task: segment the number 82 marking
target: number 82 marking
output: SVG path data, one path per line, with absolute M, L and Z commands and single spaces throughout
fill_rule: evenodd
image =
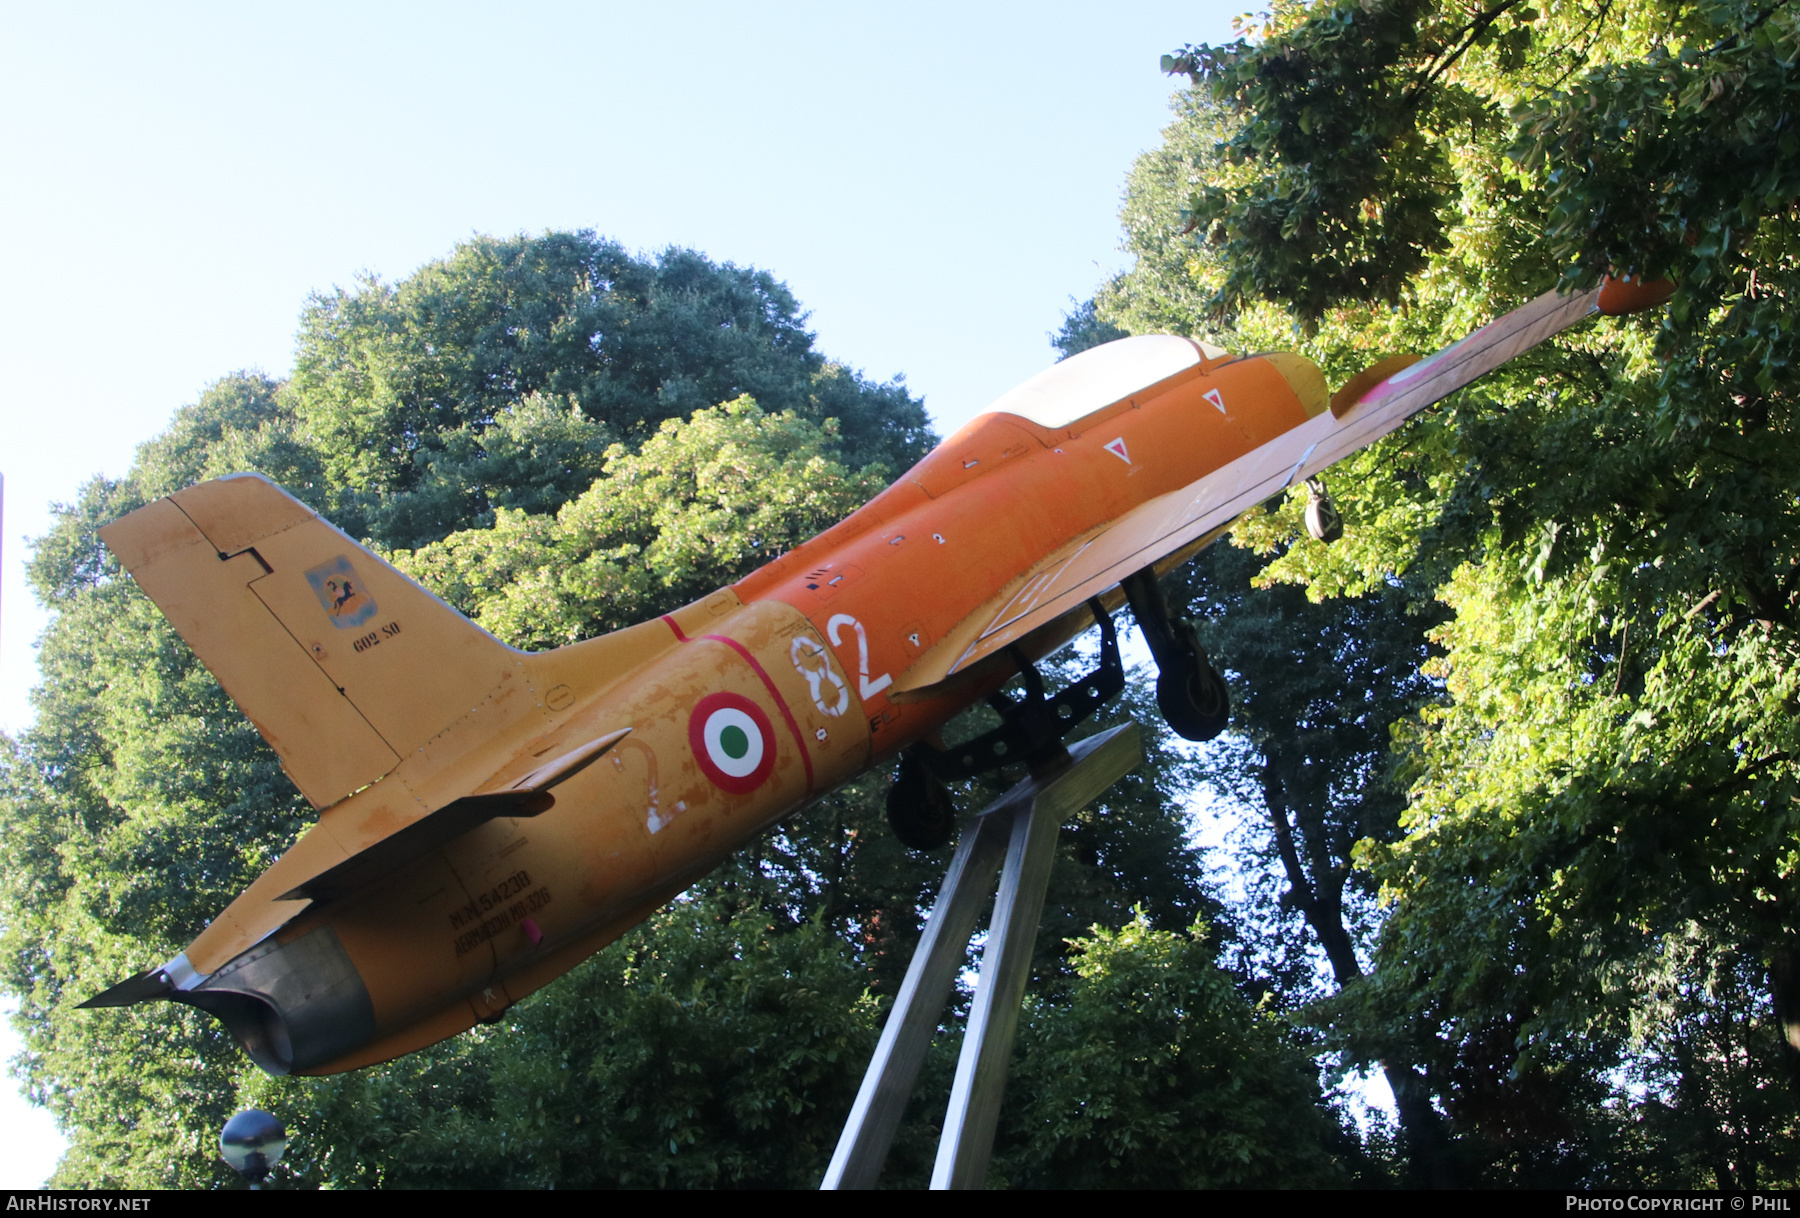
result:
M 869 674 L 869 654 L 865 628 L 856 618 L 845 614 L 837 614 L 830 619 L 827 626 L 827 635 L 833 646 L 841 645 L 840 630 L 846 625 L 855 631 L 858 646 L 859 672 L 859 687 L 862 698 L 866 699 L 888 687 L 892 680 L 891 674 L 886 673 L 871 681 Z

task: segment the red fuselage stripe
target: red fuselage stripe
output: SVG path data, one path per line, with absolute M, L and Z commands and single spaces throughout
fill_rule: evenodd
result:
M 766 688 L 783 718 L 799 749 L 806 776 L 808 796 L 814 791 L 814 772 L 809 750 L 796 720 L 764 668 L 748 650 L 735 640 L 717 634 L 702 636 L 702 641 L 713 641 L 723 644 L 735 651 L 747 662 Z M 682 644 L 694 641 L 689 638 L 671 616 L 664 614 L 662 618 Z
M 713 641 L 727 646 L 739 654 L 751 667 L 762 682 L 777 706 L 800 751 L 806 775 L 808 796 L 813 792 L 814 782 L 813 768 L 809 751 L 797 722 L 764 668 L 750 652 L 739 642 L 726 636 L 714 634 L 703 636 L 703 641 Z

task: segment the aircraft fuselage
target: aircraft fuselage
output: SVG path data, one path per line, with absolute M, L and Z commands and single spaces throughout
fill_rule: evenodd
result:
M 1317 370 L 1292 356 L 1231 359 L 1191 343 L 1151 381 L 1117 397 L 1117 382 L 1063 388 L 1060 400 L 981 415 L 853 516 L 725 589 L 656 621 L 549 653 L 510 653 L 493 695 L 411 750 L 370 711 L 401 766 L 324 809 L 320 824 L 165 971 L 175 999 L 215 1011 L 265 1069 L 325 1074 L 389 1059 L 490 1019 L 611 941 L 778 819 L 928 735 L 1017 672 L 1017 659 L 999 656 L 928 688 L 909 688 L 904 676 L 936 649 L 966 648 L 980 608 L 1017 583 L 1013 604 L 1030 604 L 1033 564 L 1153 498 L 1181 488 L 1319 414 L 1325 402 Z M 320 624 L 310 652 L 344 696 L 368 703 L 435 662 L 430 635 L 383 582 L 372 555 L 336 540 L 283 562 L 280 533 L 256 546 L 253 590 L 306 565 L 326 613 L 348 613 L 347 587 L 379 604 L 346 640 Z M 419 806 L 516 776 L 590 741 L 604 752 L 554 787 L 554 805 L 535 814 L 497 816 L 367 882 L 309 878 L 415 818 Z M 1085 620 L 1019 642 L 1032 660 L 1062 644 Z M 304 646 L 309 637 L 292 624 L 313 612 L 299 591 L 282 622 Z M 359 696 L 356 666 L 387 674 Z M 1100 393 L 1099 409 L 1072 408 L 1069 394 Z M 256 719 L 249 702 L 222 672 L 221 680 Z M 273 589 L 256 593 L 272 610 L 282 603 Z M 301 782 L 293 748 L 282 754 Z

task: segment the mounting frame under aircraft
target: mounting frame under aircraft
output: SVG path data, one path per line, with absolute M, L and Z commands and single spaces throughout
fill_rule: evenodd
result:
M 1159 706 L 1179 734 L 1204 740 L 1225 726 L 1229 699 L 1188 624 L 1170 616 L 1155 579 L 1221 535 L 1240 514 L 1301 482 L 1312 488 L 1309 528 L 1327 538 L 1340 527 L 1315 475 L 1487 371 L 1594 313 L 1621 314 L 1662 302 L 1671 285 L 1609 281 L 1585 294 L 1540 296 L 1432 357 L 1387 359 L 1331 395 L 1317 366 L 1295 354 L 1235 355 L 1174 335 L 1127 338 L 1072 356 L 1011 391 L 852 516 L 727 588 L 648 623 L 549 652 L 527 654 L 503 645 L 263 478 L 244 474 L 180 490 L 103 528 L 103 539 L 275 750 L 320 820 L 173 960 L 118 984 L 83 1005 L 102 1008 L 166 999 L 211 1011 L 265 1071 L 327 1074 L 388 1060 L 490 1020 L 612 941 L 776 820 L 876 764 L 901 759 L 888 804 L 897 833 L 911 846 L 941 843 L 955 827 L 943 781 L 1045 756 L 1124 685 L 1111 613 L 1128 601 L 1159 667 Z M 1099 668 L 1058 693 L 1046 693 L 1033 664 L 1097 622 L 1103 634 Z M 984 697 L 1002 714 L 1000 728 L 948 750 L 933 743 L 950 717 Z M 998 691 L 1022 673 L 1027 692 L 1015 701 Z

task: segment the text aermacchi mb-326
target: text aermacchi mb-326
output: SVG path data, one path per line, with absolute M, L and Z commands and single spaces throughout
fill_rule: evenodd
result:
M 1158 704 L 1178 734 L 1204 740 L 1225 726 L 1229 700 L 1187 623 L 1169 616 L 1156 577 L 1218 537 L 1238 515 L 1301 482 L 1310 488 L 1309 527 L 1327 539 L 1340 526 L 1314 475 L 1479 375 L 1594 312 L 1622 313 L 1663 300 L 1668 286 L 1611 281 L 1585 294 L 1537 298 L 1428 360 L 1396 356 L 1331 394 L 1317 366 L 1294 354 L 1235 356 L 1179 336 L 1133 336 L 1077 354 L 1011 391 L 852 516 L 731 586 L 653 621 L 546 653 L 522 653 L 499 642 L 258 475 L 197 484 L 104 527 L 101 537 L 275 750 L 320 820 L 177 956 L 92 998 L 89 1007 L 172 999 L 213 1013 L 265 1071 L 327 1074 L 385 1061 L 488 1021 L 618 937 L 777 819 L 874 765 L 897 762 L 889 819 L 909 846 L 937 845 L 955 828 L 945 780 L 1062 754 L 1061 740 L 1124 685 L 1110 614 L 1128 601 L 1159 668 Z M 1097 622 L 1103 631 L 1098 669 L 1060 692 L 1046 692 L 1033 664 Z M 1000 728 L 944 748 L 938 732 L 954 714 L 985 697 L 1002 713 Z M 999 690 L 1020 674 L 1026 687 L 1016 699 Z

